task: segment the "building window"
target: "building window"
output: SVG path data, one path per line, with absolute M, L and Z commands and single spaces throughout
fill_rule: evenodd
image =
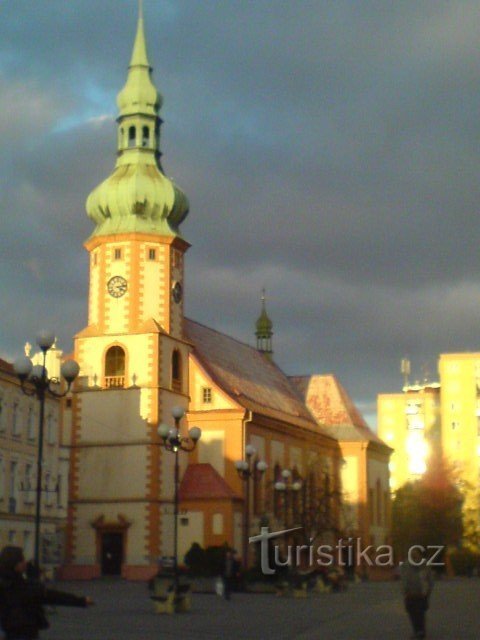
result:
M 19 436 L 21 432 L 20 416 L 20 412 L 19 405 L 18 401 L 14 401 L 13 405 L 12 416 L 12 434 L 15 436 Z
M 178 350 L 174 350 L 172 354 L 171 369 L 172 386 L 172 390 L 177 392 L 181 392 L 182 386 L 182 366 L 180 353 Z
M 382 522 L 382 493 L 381 484 L 379 479 L 377 479 L 376 486 L 376 524 L 381 526 Z
M 282 510 L 282 492 L 275 489 L 275 483 L 283 481 L 280 465 L 277 463 L 274 468 L 273 479 L 273 484 L 272 482 L 273 490 L 273 496 L 274 514 L 276 518 L 280 518 Z
M 212 533 L 215 535 L 222 535 L 224 532 L 224 523 L 223 514 L 219 513 L 215 513 L 212 517 Z
M 5 416 L 6 410 L 5 412 L 6 404 L 4 398 L 2 394 L 0 394 L 0 432 L 4 431 L 5 429 Z
M 128 130 L 128 147 L 130 148 L 135 147 L 136 141 L 136 130 L 134 126 L 130 126 Z
M 56 426 L 53 414 L 49 414 L 47 418 L 47 443 L 51 445 L 55 444 L 56 440 Z
M 118 387 L 123 387 L 125 383 L 125 352 L 120 346 L 112 346 L 107 350 L 105 358 L 105 385 L 107 388 Z
M 10 544 L 14 544 L 16 540 L 16 531 L 14 530 L 9 530 L 8 535 L 8 541 Z
M 10 466 L 9 491 L 9 513 L 16 513 L 17 503 L 17 493 L 18 489 L 17 484 L 17 479 L 18 461 L 11 461 Z
M 25 484 L 24 490 L 25 492 L 24 497 L 24 501 L 27 505 L 33 502 L 35 491 L 33 484 L 33 468 L 32 464 L 28 463 L 25 466 Z
M 115 248 L 114 251 L 114 259 L 117 260 L 121 260 L 122 258 L 122 249 L 120 248 Z
M 452 430 L 457 430 L 459 428 L 460 424 L 458 421 L 452 421 L 451 426 L 452 426 Z
M 45 502 L 46 506 L 52 506 L 52 502 L 53 492 L 51 485 L 51 475 L 48 471 L 45 475 L 45 487 L 46 495 Z
M 29 558 L 33 556 L 34 550 L 33 552 L 32 537 L 31 532 L 27 530 L 28 531 L 24 531 L 23 536 L 23 548 L 25 557 Z
M 67 409 L 71 409 L 72 407 L 72 399 L 73 398 L 70 397 L 66 398 L 65 405 Z
M 207 404 L 212 403 L 212 388 L 210 387 L 203 387 L 202 390 L 202 399 L 203 403 Z
M 35 438 L 35 418 L 34 411 L 32 407 L 30 407 L 28 413 L 27 432 L 27 436 L 28 440 L 33 441 Z
M 143 147 L 147 147 L 149 145 L 150 135 L 149 127 L 147 126 L 143 126 L 142 131 L 142 145 Z
M 4 498 L 5 492 L 5 463 L 3 458 L 0 458 L 0 500 Z
M 148 259 L 151 261 L 155 261 L 156 259 L 156 249 L 152 248 L 149 248 L 148 251 Z

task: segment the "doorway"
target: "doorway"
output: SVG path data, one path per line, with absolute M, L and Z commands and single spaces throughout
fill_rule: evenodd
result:
M 123 532 L 107 532 L 109 531 L 101 533 L 101 572 L 103 576 L 120 576 L 121 574 L 123 554 Z

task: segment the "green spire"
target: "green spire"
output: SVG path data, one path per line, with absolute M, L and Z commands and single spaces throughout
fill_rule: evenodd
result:
M 144 31 L 143 8 L 140 0 L 137 28 L 126 84 L 117 96 L 117 103 L 119 108 L 118 125 L 117 160 L 114 172 L 89 195 L 86 205 L 88 216 L 97 224 L 92 236 L 139 232 L 173 236 L 180 235 L 179 226 L 188 213 L 189 204 L 186 195 L 163 172 L 160 162 L 160 130 L 161 120 L 159 114 L 162 98 L 152 81 Z
M 272 346 L 273 324 L 266 311 L 265 293 L 265 289 L 263 289 L 261 298 L 262 306 L 260 315 L 256 322 L 256 330 L 255 334 L 257 339 L 257 349 L 261 352 L 271 356 L 273 352 Z
M 139 5 L 137 29 L 132 55 L 130 63 L 130 67 L 139 66 L 143 66 L 150 69 L 147 53 L 144 31 L 143 8 L 142 0 L 139 0 Z

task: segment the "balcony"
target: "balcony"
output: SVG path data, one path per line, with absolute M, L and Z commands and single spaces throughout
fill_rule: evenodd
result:
M 105 388 L 123 388 L 125 385 L 125 376 L 105 376 Z

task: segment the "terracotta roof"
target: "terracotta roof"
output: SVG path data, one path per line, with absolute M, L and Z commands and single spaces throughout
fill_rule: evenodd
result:
M 15 375 L 14 374 L 13 364 L 4 360 L 5 359 L 0 358 L 0 370 L 7 373 Z
M 191 464 L 187 467 L 179 487 L 179 500 L 184 501 L 196 499 L 217 499 L 221 498 L 234 499 L 238 497 L 218 472 L 214 469 L 210 463 L 200 463 L 196 464 Z
M 331 435 L 341 441 L 375 442 L 387 446 L 369 427 L 365 420 L 344 388 L 333 374 L 291 377 L 292 383 L 296 385 L 315 419 L 326 427 Z
M 266 415 L 296 425 L 322 432 L 321 428 L 313 419 L 296 388 L 274 362 L 254 348 L 233 338 L 191 320 L 185 319 L 185 336 L 194 346 L 194 354 L 207 372 L 220 387 L 241 406 L 262 415 Z

